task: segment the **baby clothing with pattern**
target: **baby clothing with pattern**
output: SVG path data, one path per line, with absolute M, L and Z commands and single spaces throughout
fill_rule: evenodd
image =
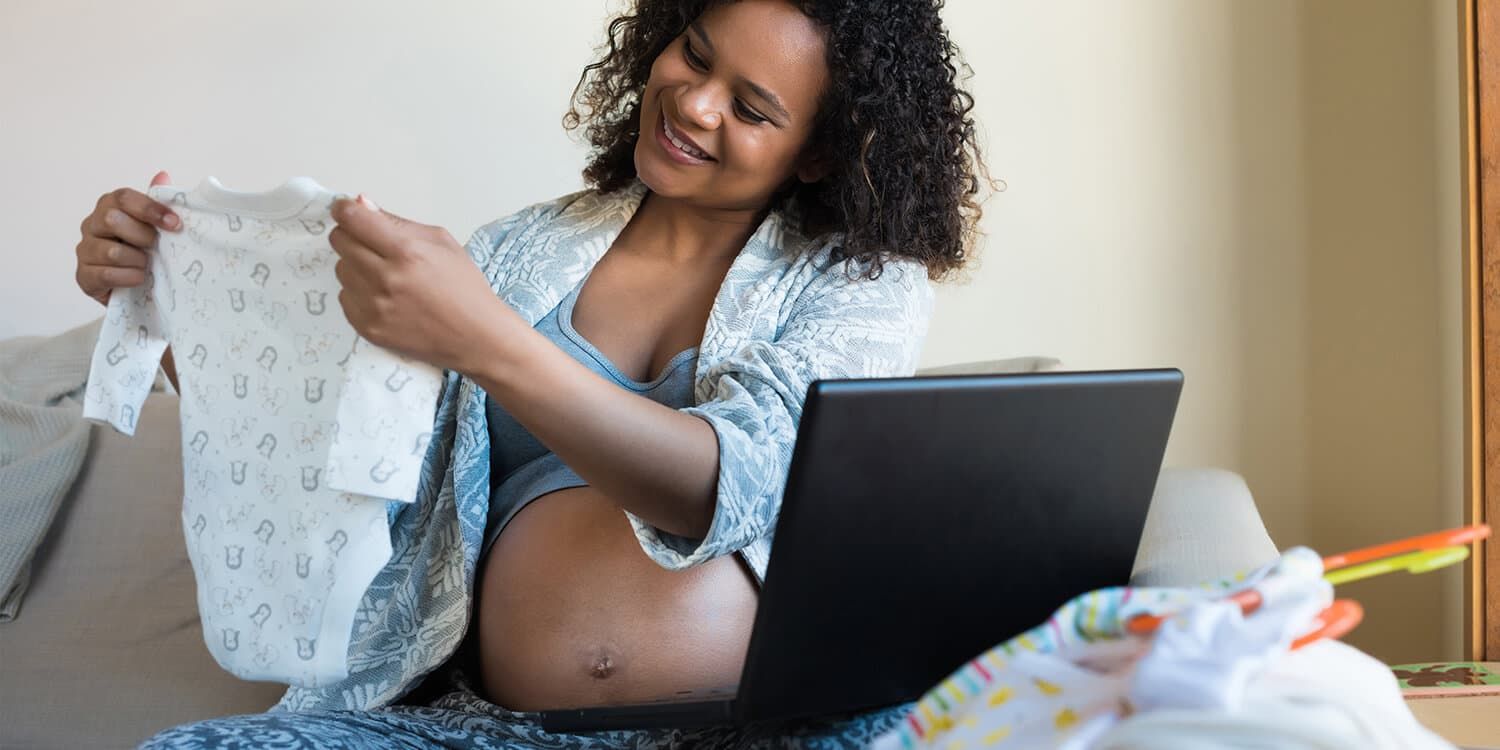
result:
M 205 642 L 221 667 L 244 679 L 279 681 L 302 687 L 321 687 L 347 677 L 347 652 L 358 604 L 370 582 L 391 557 L 387 501 L 411 502 L 428 451 L 442 373 L 370 344 L 356 335 L 337 303 L 336 257 L 328 241 L 334 194 L 304 176 L 262 193 L 230 191 L 211 176 L 191 191 L 169 186 L 150 187 L 150 197 L 171 207 L 183 222 L 181 232 L 160 232 L 143 285 L 113 291 L 95 351 L 85 397 L 84 417 L 131 436 L 163 351 L 171 344 L 180 390 L 184 493 L 182 516 L 187 550 L 194 569 Z
M 1332 601 L 1332 588 L 1323 578 L 1323 560 L 1310 549 L 1290 549 L 1278 560 L 1248 574 L 1191 588 L 1112 588 L 1089 592 L 1066 603 L 1048 621 L 978 656 L 927 693 L 897 727 L 876 740 L 871 750 L 1005 750 L 1009 748 L 1057 748 L 1061 750 L 1142 750 L 1236 748 L 1342 748 L 1451 750 L 1451 746 L 1422 727 L 1402 701 L 1393 673 L 1374 659 L 1337 641 L 1319 640 L 1297 650 L 1288 650 L 1294 639 L 1309 631 L 1317 614 Z M 1172 615 L 1150 638 L 1129 635 L 1126 624 L 1141 614 Z M 1250 588 L 1261 594 L 1262 605 L 1249 616 L 1223 597 Z

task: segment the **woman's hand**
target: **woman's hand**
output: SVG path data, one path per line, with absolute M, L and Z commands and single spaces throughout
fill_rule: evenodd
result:
M 80 227 L 82 237 L 75 249 L 77 260 L 75 280 L 85 294 L 102 304 L 107 304 L 113 288 L 137 286 L 144 282 L 148 261 L 146 250 L 157 241 L 158 228 L 176 232 L 181 226 L 180 219 L 166 206 L 131 188 L 123 187 L 100 196 L 94 209 L 83 221 Z M 163 171 L 156 174 L 149 183 L 153 186 L 170 183 L 170 177 Z
M 334 272 L 343 289 L 337 297 L 346 317 L 358 333 L 372 343 L 436 366 L 468 374 L 473 370 L 480 331 L 520 320 L 513 310 L 495 295 L 481 271 L 474 264 L 463 247 L 444 228 L 421 224 L 384 212 L 362 195 L 356 200 L 336 200 L 331 215 L 338 225 L 328 238 L 338 257 Z

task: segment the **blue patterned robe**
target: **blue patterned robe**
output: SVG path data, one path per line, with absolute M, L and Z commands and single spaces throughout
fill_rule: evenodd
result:
M 851 280 L 840 263 L 829 264 L 830 244 L 810 241 L 779 211 L 764 219 L 730 268 L 715 299 L 700 347 L 694 381 L 696 406 L 683 410 L 707 420 L 717 434 L 720 460 L 716 510 L 707 536 L 702 541 L 672 535 L 630 516 L 643 550 L 666 569 L 682 569 L 728 553 L 741 553 L 759 581 L 764 576 L 772 534 L 807 388 L 817 378 L 899 376 L 913 372 L 930 315 L 933 295 L 924 267 L 912 261 L 889 261 L 877 280 Z M 371 710 L 391 705 L 453 654 L 467 630 L 489 499 L 491 450 L 482 389 L 451 370 L 442 390 L 416 501 L 389 505 L 393 556 L 365 593 L 353 628 L 347 680 L 324 688 L 291 688 L 272 711 Z M 610 195 L 584 191 L 530 207 L 478 229 L 465 246 L 496 292 L 533 325 L 585 277 L 631 218 L 647 190 L 639 182 Z

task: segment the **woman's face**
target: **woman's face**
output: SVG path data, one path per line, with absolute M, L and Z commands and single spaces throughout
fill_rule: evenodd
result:
M 812 134 L 818 101 L 828 81 L 824 36 L 815 22 L 785 0 L 741 0 L 711 7 L 655 59 L 642 99 L 640 133 L 634 156 L 638 176 L 654 193 L 717 209 L 760 210 L 792 176 L 814 182 L 822 174 L 803 154 Z

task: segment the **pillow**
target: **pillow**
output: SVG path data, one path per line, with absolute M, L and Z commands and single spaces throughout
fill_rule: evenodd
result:
M 917 371 L 917 375 L 960 375 L 983 374 L 1003 374 L 1054 371 L 1061 369 L 1061 361 L 1054 358 L 1032 356 L 993 360 L 958 363 L 921 369 Z

